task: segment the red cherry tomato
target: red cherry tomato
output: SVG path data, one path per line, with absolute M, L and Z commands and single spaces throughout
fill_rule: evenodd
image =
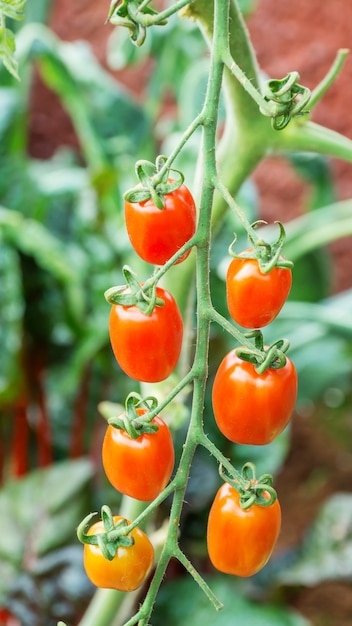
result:
M 209 514 L 207 532 L 207 543 L 210 560 L 216 569 L 224 573 L 244 577 L 252 576 L 265 566 L 271 555 L 279 534 L 281 526 L 281 509 L 277 498 L 273 504 L 266 506 L 254 504 L 244 511 L 240 505 L 240 495 L 230 484 L 224 483 L 217 492 Z
M 156 291 L 157 297 L 164 301 L 164 305 L 155 307 L 151 315 L 146 315 L 136 306 L 113 305 L 110 312 L 109 329 L 111 345 L 116 359 L 123 371 L 132 378 L 144 382 L 157 382 L 165 379 L 172 373 L 176 366 L 181 352 L 183 333 L 183 324 L 181 315 L 175 300 L 169 292 L 161 288 L 157 287 Z
M 110 588 L 125 592 L 133 591 L 142 585 L 150 572 L 154 561 L 154 549 L 147 535 L 140 528 L 135 528 L 130 534 L 135 542 L 130 546 L 122 546 L 118 547 L 115 557 L 110 561 L 103 556 L 99 546 L 84 543 L 84 565 L 87 575 L 93 584 L 101 588 Z M 104 532 L 104 526 L 101 520 L 91 526 L 87 533 L 88 535 L 102 533 Z M 115 523 L 124 518 L 120 516 L 113 517 Z
M 287 356 L 285 366 L 279 369 L 268 369 L 262 374 L 257 373 L 253 364 L 243 361 L 236 355 L 236 351 L 232 350 L 225 357 L 221 363 L 215 375 L 212 392 L 212 402 L 215 419 L 219 429 L 230 441 L 242 444 L 255 444 L 260 445 L 267 444 L 274 440 L 287 425 L 294 409 L 297 393 L 297 372 L 292 362 Z
M 131 438 L 127 432 L 111 425 L 107 428 L 103 442 L 102 455 L 104 470 L 111 484 L 121 493 L 142 501 L 150 501 L 156 498 L 167 484 L 173 471 L 174 463 L 174 450 L 172 438 L 169 428 L 161 418 L 157 416 L 150 423 L 158 426 L 158 430 L 153 433 L 143 433 L 136 439 Z M 139 415 L 145 413 L 147 409 L 136 409 Z
M 275 267 L 267 274 L 261 273 L 257 259 L 240 258 L 236 257 L 231 262 L 228 268 L 226 278 L 226 293 L 228 310 L 233 320 L 244 328 L 260 328 L 272 322 L 281 310 L 290 292 L 292 281 L 291 269 Z
M 126 229 L 132 245 L 134 249 L 140 257 L 149 263 L 157 265 L 163 265 L 194 235 L 196 228 L 196 208 L 193 197 L 187 187 L 182 184 L 179 188 L 164 196 L 164 208 L 160 209 L 155 206 L 151 198 L 139 203 L 125 201 L 124 206 Z M 189 255 L 190 249 L 177 262 L 183 261 Z

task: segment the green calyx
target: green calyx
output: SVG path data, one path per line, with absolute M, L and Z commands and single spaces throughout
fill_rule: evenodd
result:
M 139 182 L 137 186 L 125 192 L 124 199 L 131 203 L 140 203 L 145 201 L 151 199 L 156 207 L 162 211 L 165 205 L 164 196 L 171 193 L 179 188 L 183 184 L 184 180 L 183 174 L 179 170 L 170 169 L 167 163 L 167 159 L 164 155 L 159 155 L 156 160 L 155 164 L 151 162 L 144 160 L 137 161 L 135 169 L 137 178 Z M 173 172 L 173 178 L 170 180 L 170 172 Z
M 252 364 L 258 374 L 262 374 L 268 369 L 279 369 L 285 366 L 286 362 L 286 352 L 290 345 L 288 339 L 280 339 L 269 346 L 264 346 L 264 342 L 262 332 L 259 330 L 254 330 L 244 334 L 246 338 L 254 338 L 254 347 L 253 349 L 241 347 L 236 350 L 236 355 L 242 360 Z
M 263 88 L 263 92 L 264 100 L 268 103 L 267 107 L 260 108 L 261 113 L 270 117 L 273 130 L 283 130 L 294 117 L 301 116 L 310 112 L 305 107 L 307 106 L 311 96 L 311 92 L 308 88 L 298 84 L 299 76 L 298 71 L 291 72 L 282 79 L 272 79 L 265 82 Z
M 286 237 L 284 226 L 279 220 L 275 222 L 279 227 L 279 235 L 276 241 L 270 244 L 260 237 L 256 231 L 257 226 L 267 223 L 263 220 L 259 220 L 250 225 L 248 232 L 248 238 L 252 248 L 240 254 L 236 254 L 233 249 L 236 242 L 236 237 L 229 247 L 229 252 L 232 257 L 237 258 L 248 258 L 257 259 L 260 271 L 264 274 L 268 273 L 276 267 L 286 269 L 290 269 L 294 266 L 292 262 L 282 257 L 281 253 Z
M 119 305 L 127 307 L 134 306 L 138 307 L 143 314 L 149 316 L 153 313 L 155 306 L 164 306 L 164 301 L 156 295 L 156 281 L 149 279 L 146 283 L 142 284 L 137 280 L 137 276 L 129 266 L 125 265 L 122 270 L 126 283 L 125 285 L 112 287 L 105 291 L 104 296 L 108 303 L 114 305 Z
M 150 396 L 143 398 L 138 394 L 132 391 L 125 400 L 125 411 L 123 415 L 119 417 L 113 417 L 108 420 L 109 425 L 115 428 L 125 431 L 133 439 L 137 439 L 143 434 L 151 434 L 157 432 L 158 426 L 152 422 L 158 403 L 156 397 Z
M 130 39 L 138 48 L 145 42 L 147 27 L 154 22 L 160 25 L 164 25 L 168 22 L 164 19 L 156 20 L 158 12 L 149 6 L 149 2 L 145 0 L 113 0 L 110 6 L 108 21 L 114 25 L 126 27 L 130 30 Z
M 107 560 L 111 561 L 116 555 L 118 548 L 122 546 L 127 547 L 134 545 L 134 539 L 128 535 L 128 531 L 129 525 L 126 519 L 122 519 L 115 523 L 109 506 L 103 505 L 101 509 L 101 519 L 103 523 L 104 532 L 95 534 L 87 534 L 85 530 L 90 521 L 98 513 L 92 513 L 85 517 L 79 525 L 77 529 L 77 536 L 80 542 L 84 544 L 95 545 L 99 547 L 103 555 Z
M 275 501 L 277 497 L 276 490 L 272 487 L 273 481 L 271 474 L 264 474 L 257 479 L 256 476 L 256 469 L 253 463 L 247 462 L 242 468 L 241 473 L 236 472 L 234 477 L 228 475 L 224 470 L 223 466 L 220 466 L 219 471 L 221 478 L 232 486 L 240 495 L 240 506 L 245 511 L 255 504 L 265 507 L 272 505 Z

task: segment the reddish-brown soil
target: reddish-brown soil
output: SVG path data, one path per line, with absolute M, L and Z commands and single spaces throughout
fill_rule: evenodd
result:
M 248 21 L 249 28 L 261 67 L 270 76 L 280 78 L 295 69 L 301 74 L 300 84 L 313 88 L 324 76 L 334 59 L 337 49 L 349 47 L 352 41 L 352 0 L 258 0 L 257 9 Z M 283 530 L 279 547 L 291 547 L 300 542 L 307 527 L 314 517 L 321 503 L 329 494 L 339 490 L 351 491 L 352 453 L 347 448 L 344 453 L 344 464 L 339 463 L 340 447 L 332 442 L 328 432 L 321 427 L 319 416 L 309 417 L 296 416 L 293 421 L 292 447 L 277 484 L 283 510 Z M 265 219 L 282 218 L 282 207 L 285 207 L 287 219 L 301 213 L 309 190 L 283 158 L 268 157 L 253 174 L 260 193 L 261 216 Z M 99 59 L 104 63 L 107 38 L 113 28 L 105 23 L 109 1 L 83 0 L 76 4 L 70 0 L 54 0 L 50 26 L 65 40 L 89 39 Z M 352 626 L 352 590 L 350 585 L 334 582 L 294 592 L 292 603 L 317 626 Z M 55 98 L 38 83 L 33 102 L 31 149 L 36 156 L 47 157 L 53 152 L 58 138 L 66 137 L 68 144 L 75 141 L 71 125 Z M 341 74 L 314 112 L 313 119 L 352 138 L 352 55 L 347 60 Z M 333 246 L 335 280 L 334 289 L 338 291 L 352 287 L 352 238 L 345 238 Z M 352 197 L 352 165 L 333 158 L 331 162 L 338 200 Z M 135 81 L 135 75 L 128 74 L 118 75 L 130 89 L 137 83 L 143 84 L 143 76 Z

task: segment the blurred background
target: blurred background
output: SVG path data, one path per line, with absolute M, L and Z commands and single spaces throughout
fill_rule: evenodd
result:
M 101 468 L 101 443 L 105 428 L 100 403 L 112 402 L 116 411 L 134 386 L 120 370 L 111 354 L 108 335 L 108 308 L 103 296 L 105 289 L 122 281 L 121 267 L 127 262 L 143 274 L 150 271 L 132 252 L 123 224 L 122 194 L 135 183 L 134 164 L 138 158 L 154 159 L 157 153 L 167 154 L 201 106 L 207 78 L 208 52 L 195 24 L 173 18 L 165 28 L 151 30 L 142 49 L 132 47 L 125 32 L 105 23 L 110 3 L 88 1 L 40 0 L 28 2 L 24 21 L 15 24 L 21 79 L 19 83 L 0 66 L 0 334 L 2 350 L 0 362 L 0 470 L 1 474 L 0 595 L 0 626 L 55 626 L 59 618 L 75 626 L 94 592 L 82 569 L 82 551 L 74 532 L 82 517 L 106 503 L 117 510 L 120 496 L 109 486 Z M 207 577 L 226 607 L 216 615 L 193 581 L 175 563 L 171 565 L 156 607 L 152 624 L 177 626 L 193 615 L 192 624 L 271 626 L 349 626 L 352 622 L 352 411 L 351 398 L 352 348 L 352 164 L 319 155 L 297 154 L 268 156 L 241 189 L 238 200 L 251 219 L 283 220 L 287 231 L 286 256 L 295 262 L 292 293 L 279 318 L 266 330 L 265 338 L 288 337 L 300 380 L 297 409 L 290 427 L 269 447 L 232 446 L 215 429 L 208 396 L 205 415 L 206 431 L 237 466 L 251 458 L 259 470 L 273 472 L 283 512 L 283 526 L 276 552 L 263 573 L 246 582 L 215 575 L 207 559 L 204 537 L 208 510 L 219 483 L 216 464 L 200 449 L 192 468 L 182 526 L 181 542 L 189 557 Z M 339 48 L 348 48 L 352 39 L 352 4 L 349 0 L 241 1 L 261 69 L 270 77 L 281 78 L 293 69 L 300 73 L 300 83 L 312 88 L 325 76 Z M 352 138 L 352 59 L 349 55 L 338 79 L 314 111 L 313 120 Z M 235 226 L 228 216 L 214 241 L 212 256 L 212 290 L 214 305 L 225 315 L 224 284 L 228 248 Z M 179 453 L 184 439 L 189 408 L 176 403 L 168 417 Z M 197 136 L 188 143 L 179 164 L 191 189 L 198 144 Z M 212 338 L 209 387 L 219 361 L 230 344 L 214 331 Z

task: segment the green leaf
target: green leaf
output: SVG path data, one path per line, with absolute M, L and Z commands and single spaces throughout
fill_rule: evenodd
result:
M 352 234 L 352 200 L 346 200 L 332 204 L 323 207 L 299 217 L 285 224 L 286 236 L 286 241 L 283 250 L 284 256 L 294 262 L 299 258 L 311 251 L 326 245 L 338 239 Z M 264 235 L 271 230 L 271 226 L 262 230 Z
M 23 19 L 23 12 L 26 4 L 26 0 L 0 0 L 0 13 L 12 19 L 18 20 Z
M 77 268 L 77 258 L 73 264 L 68 249 L 39 222 L 35 220 L 25 218 L 18 212 L 9 210 L 0 206 L 0 225 L 3 230 L 3 235 L 5 239 L 26 254 L 33 256 L 37 263 L 60 280 L 66 283 L 72 283 L 75 279 L 75 272 L 71 271 L 74 264 Z
M 321 248 L 310 251 L 297 259 L 294 263 L 292 274 L 293 279 L 291 290 L 289 296 L 289 300 L 303 301 L 308 302 L 317 302 L 323 298 L 327 297 L 331 290 L 332 274 L 332 269 L 331 256 L 327 250 Z
M 0 0 L 0 58 L 7 69 L 17 80 L 19 80 L 18 67 L 18 63 L 15 57 L 16 44 L 14 33 L 9 29 L 5 27 L 5 18 L 10 18 L 14 20 L 19 20 L 23 19 L 23 11 L 25 6 L 26 0 Z
M 0 245 L 1 249 L 0 258 L 0 342 L 1 348 L 0 371 L 0 398 L 2 402 L 7 402 L 17 394 L 19 384 L 20 372 L 20 364 L 19 357 L 21 349 L 21 339 L 22 317 L 24 309 L 24 305 L 21 284 L 21 274 L 18 255 L 13 249 L 4 242 L 0 235 Z
M 347 390 L 350 385 L 350 378 L 352 367 L 351 343 L 352 331 L 351 317 L 352 297 L 352 289 L 318 303 L 298 302 L 287 302 L 276 320 L 266 328 L 265 337 L 268 344 L 279 336 L 285 336 L 290 343 L 289 355 L 295 364 L 298 374 L 299 381 L 298 390 L 298 404 L 319 398 L 328 387 L 334 386 Z
M 3 62 L 8 71 L 19 81 L 18 67 L 18 63 L 14 55 L 15 49 L 16 48 L 15 41 L 15 37 L 12 31 L 5 28 L 4 30 L 0 30 L 0 58 Z
M 86 459 L 59 463 L 47 469 L 35 470 L 21 480 L 9 481 L 0 492 L 1 527 L 0 544 L 0 604 L 2 603 L 7 592 L 18 573 L 24 569 L 29 572 L 35 567 L 38 558 L 72 541 L 75 533 L 75 528 L 83 516 L 87 502 L 87 492 L 85 488 L 92 476 L 92 466 Z M 31 559 L 24 560 L 30 548 Z
M 297 561 L 280 573 L 279 582 L 290 585 L 315 585 L 330 580 L 352 580 L 352 493 L 336 493 L 325 502 L 307 535 Z
M 256 468 L 258 476 L 266 472 L 274 475 L 280 470 L 287 456 L 290 445 L 290 428 L 288 427 L 270 444 L 260 446 L 250 445 L 232 445 L 232 452 L 231 456 L 233 464 L 237 467 L 240 466 L 250 459 L 254 464 Z
M 215 611 L 210 604 L 208 599 L 202 592 L 191 577 L 185 577 L 177 581 L 165 584 L 160 591 L 153 615 L 153 626 L 182 626 L 189 623 L 192 615 L 192 624 L 200 624 L 204 626 L 227 626 L 234 624 L 256 626 L 309 626 L 309 621 L 287 608 L 275 604 L 252 602 L 244 597 L 242 585 L 232 577 L 214 576 L 206 579 L 209 586 L 224 606 L 219 612 Z
M 31 24 L 20 33 L 24 58 L 29 58 L 36 61 L 43 80 L 59 97 L 71 118 L 84 155 L 97 180 L 101 171 L 105 181 L 108 176 L 110 186 L 116 186 L 116 167 L 110 172 L 111 157 L 123 155 L 122 168 L 129 166 L 133 169 L 129 154 L 133 154 L 134 158 L 140 144 L 144 142 L 150 127 L 147 117 L 143 111 L 97 61 L 88 43 L 82 41 L 71 43 L 61 41 L 46 27 Z
M 84 307 L 84 296 L 82 279 L 85 275 L 85 257 L 79 247 L 72 244 L 66 244 L 55 236 L 41 223 L 33 219 L 23 217 L 19 212 L 9 210 L 0 206 L 0 225 L 5 241 L 12 245 L 26 255 L 33 258 L 38 266 L 57 280 L 60 284 L 60 305 L 66 304 L 72 321 L 81 324 Z M 47 296 L 52 296 L 50 289 L 44 286 Z M 57 331 L 61 330 L 56 325 Z
M 288 157 L 299 174 L 312 185 L 312 193 L 308 203 L 308 209 L 313 210 L 331 204 L 335 199 L 335 193 L 333 179 L 329 161 L 326 155 L 310 153 L 291 153 Z
M 35 181 L 40 192 L 50 200 L 57 196 L 73 195 L 86 192 L 89 184 L 89 174 L 84 168 L 78 166 L 67 158 L 64 160 L 65 155 L 58 154 L 50 160 L 40 161 L 31 161 L 28 163 L 30 176 Z
M 4 164 L 2 160 L 5 156 L 7 168 L 9 166 L 8 162 L 9 160 L 9 153 L 10 149 L 9 142 L 9 128 L 13 127 L 17 118 L 19 109 L 21 105 L 19 92 L 13 88 L 3 87 L 0 90 L 0 151 L 1 167 L 0 190 L 2 196 L 5 186 L 6 178 L 6 173 L 3 169 Z

